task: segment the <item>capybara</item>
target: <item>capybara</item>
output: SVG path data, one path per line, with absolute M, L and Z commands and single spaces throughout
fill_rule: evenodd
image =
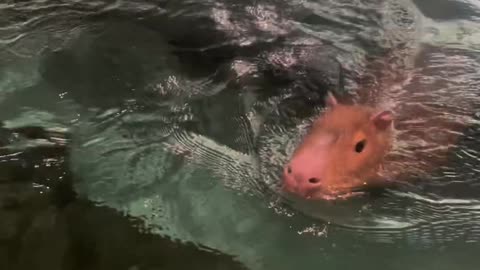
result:
M 292 158 L 284 168 L 284 181 L 283 186 L 286 191 L 308 199 L 327 199 L 334 197 L 347 197 L 353 194 L 357 189 L 370 185 L 380 180 L 379 174 L 384 159 L 392 147 L 393 133 L 393 112 L 386 110 L 377 110 L 369 106 L 340 104 L 330 92 L 326 99 L 326 112 L 316 119 L 311 128 L 293 154 Z

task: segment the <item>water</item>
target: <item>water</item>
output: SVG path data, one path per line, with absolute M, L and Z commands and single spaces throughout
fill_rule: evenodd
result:
M 352 1 L 128 1 L 29 1 L 0 4 L 1 20 L 0 118 L 6 126 L 2 160 L 9 171 L 1 182 L 5 208 L 13 201 L 22 206 L 2 212 L 3 220 L 12 220 L 0 226 L 5 244 L 1 250 L 7 269 L 26 269 L 30 260 L 48 269 L 81 269 L 83 260 L 91 263 L 90 269 L 154 269 L 166 260 L 174 270 L 185 266 L 185 255 L 191 262 L 208 268 L 223 262 L 226 269 L 236 267 L 229 257 L 191 247 L 191 243 L 227 254 L 250 269 L 349 269 L 355 267 L 370 269 L 478 269 L 477 255 L 480 232 L 480 159 L 479 155 L 480 87 L 479 31 L 480 5 L 475 1 Z M 316 113 L 323 108 L 323 96 L 329 89 L 358 102 L 374 102 L 393 108 L 399 115 L 399 140 L 394 154 L 409 157 L 397 169 L 420 173 L 409 177 L 411 183 L 345 202 L 304 204 L 287 200 L 278 194 L 280 168 Z M 33 125 L 68 131 L 67 152 L 57 149 L 43 140 L 20 139 L 8 129 Z M 448 149 L 448 163 L 425 172 L 418 164 L 436 157 L 437 149 Z M 105 263 L 104 268 L 86 250 L 95 242 Z M 56 243 L 50 254 L 36 247 Z M 11 243 L 23 238 L 23 249 Z M 148 230 L 150 241 L 137 235 Z M 156 243 L 146 247 L 145 241 Z

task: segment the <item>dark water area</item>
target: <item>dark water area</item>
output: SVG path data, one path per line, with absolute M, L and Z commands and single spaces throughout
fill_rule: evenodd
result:
M 190 243 L 183 243 L 151 233 L 141 220 L 126 216 L 110 208 L 96 205 L 91 202 L 77 198 L 72 189 L 72 177 L 66 162 L 69 155 L 67 147 L 70 137 L 61 130 L 46 130 L 41 127 L 28 127 L 0 130 L 2 147 L 0 188 L 1 222 L 0 269 L 191 269 L 193 259 L 198 268 L 219 269 L 247 269 L 230 257 L 210 248 Z M 19 147 L 14 144 L 24 144 Z
M 480 229 L 480 5 L 477 0 L 373 0 L 165 1 L 161 0 L 109 1 L 32 0 L 0 2 L 0 258 L 0 269 L 313 269 L 479 269 Z M 408 158 L 402 170 L 414 172 L 440 149 L 448 149 L 448 162 L 422 174 L 409 176 L 408 183 L 346 201 L 307 203 L 290 201 L 279 193 L 281 168 L 315 116 L 323 110 L 326 91 L 333 91 L 340 99 L 392 108 L 398 115 L 398 138 L 394 152 Z M 441 144 L 447 136 L 455 136 L 455 141 Z

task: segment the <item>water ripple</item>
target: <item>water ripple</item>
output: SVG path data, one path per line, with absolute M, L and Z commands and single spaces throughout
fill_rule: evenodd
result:
M 292 240 L 291 235 L 316 231 L 320 239 L 314 244 L 327 248 L 323 237 L 356 239 L 398 245 L 428 246 L 463 239 L 468 242 L 478 242 L 480 235 L 479 171 L 480 153 L 478 146 L 480 87 L 477 23 L 472 22 L 438 23 L 427 21 L 425 28 L 419 21 L 422 17 L 409 1 L 307 1 L 216 1 L 181 1 L 173 3 L 160 1 L 66 1 L 30 1 L 14 4 L 0 4 L 0 45 L 6 49 L 4 62 L 11 58 L 35 57 L 44 49 L 71 49 L 83 60 L 83 55 L 105 29 L 121 29 L 103 37 L 106 49 L 90 57 L 96 61 L 78 61 L 88 70 L 103 61 L 110 61 L 107 70 L 125 65 L 125 73 L 106 72 L 85 84 L 81 79 L 59 91 L 98 94 L 99 104 L 121 95 L 117 88 L 123 87 L 133 95 L 121 100 L 119 107 L 105 109 L 91 108 L 75 121 L 71 165 L 78 178 L 75 190 L 83 196 L 144 219 L 159 232 L 177 239 L 205 243 L 235 254 L 256 266 L 257 259 L 267 252 L 288 254 L 300 258 L 309 247 L 304 238 Z M 321 112 L 320 98 L 324 88 L 348 92 L 358 101 L 366 100 L 394 109 L 398 114 L 398 141 L 394 153 L 402 162 L 394 170 L 412 173 L 399 188 L 386 190 L 380 196 L 364 197 L 334 204 L 303 205 L 279 194 L 281 168 L 316 115 Z M 138 51 L 152 47 L 163 48 L 139 59 Z M 144 38 L 126 33 L 149 28 L 141 34 L 154 36 L 159 39 Z M 2 96 L 13 91 L 6 78 L 2 83 Z M 113 48 L 128 46 L 124 51 L 129 57 L 122 58 L 122 53 L 111 55 Z M 154 58 L 153 54 L 166 54 L 176 61 Z M 134 68 L 141 69 L 130 82 L 126 78 Z M 340 87 L 340 72 L 344 72 L 347 87 Z M 200 36 L 212 34 L 195 44 L 198 26 Z M 103 92 L 104 84 L 112 82 L 117 86 Z M 135 17 L 130 28 L 120 22 Z M 423 168 L 433 160 L 433 168 Z M 189 28 L 189 34 L 182 33 L 182 28 Z M 182 72 L 191 68 L 201 72 Z M 84 76 L 98 75 L 93 73 L 85 71 Z M 134 47 L 142 42 L 150 45 Z

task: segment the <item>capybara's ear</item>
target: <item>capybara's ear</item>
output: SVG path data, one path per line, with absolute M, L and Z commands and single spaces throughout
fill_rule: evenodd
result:
M 327 94 L 326 99 L 326 106 L 330 108 L 331 108 L 335 107 L 338 103 L 338 102 L 334 95 L 329 91 Z
M 375 126 L 379 129 L 383 130 L 389 127 L 393 121 L 394 120 L 394 116 L 392 111 L 387 110 L 383 110 L 385 111 L 382 111 L 373 115 L 372 118 L 371 118 Z

